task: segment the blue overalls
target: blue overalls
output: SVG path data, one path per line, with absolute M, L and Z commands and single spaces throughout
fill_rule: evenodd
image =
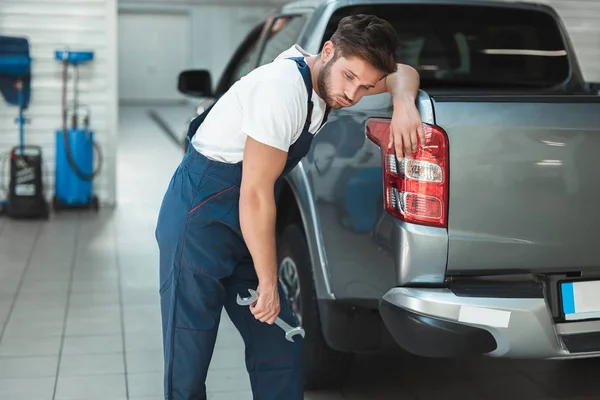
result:
M 303 400 L 302 337 L 296 336 L 293 342 L 286 340 L 284 331 L 275 324 L 271 325 L 256 320 L 247 306 L 241 306 L 236 303 L 236 295 L 248 296 L 248 289 L 257 289 L 258 280 L 252 261 L 241 232 L 239 221 L 239 199 L 242 174 L 242 162 L 230 164 L 211 160 L 196 151 L 190 142 L 187 151 L 170 182 L 162 203 L 155 232 L 160 254 L 160 296 L 164 352 L 164 400 L 196 400 L 207 399 L 205 382 L 216 339 L 221 313 L 223 306 L 242 337 L 246 348 L 246 364 L 255 400 Z M 308 130 L 312 111 L 312 84 L 309 67 L 302 58 L 293 58 L 305 81 L 309 101 L 308 118 L 299 139 L 289 148 L 287 162 L 277 185 L 309 151 L 313 136 Z M 281 304 L 280 318 L 295 327 L 291 310 L 279 285 Z M 191 122 L 188 131 L 188 140 L 192 137 L 209 112 L 210 108 Z

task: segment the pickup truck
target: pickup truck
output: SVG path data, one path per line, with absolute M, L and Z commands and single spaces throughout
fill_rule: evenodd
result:
M 343 379 L 356 353 L 379 352 L 392 346 L 424 357 L 461 357 L 473 355 L 543 359 L 565 359 L 600 356 L 600 162 L 594 161 L 600 152 L 600 97 L 584 80 L 572 44 L 559 16 L 551 7 L 542 4 L 467 0 L 308 0 L 285 5 L 254 28 L 235 51 L 214 90 L 209 71 L 187 70 L 179 75 L 179 91 L 203 98 L 198 112 L 250 70 L 269 62 L 295 42 L 315 55 L 345 15 L 368 12 L 386 19 L 396 28 L 401 41 L 396 60 L 414 66 L 422 76 L 417 103 L 427 136 L 415 154 L 399 163 L 385 148 L 393 108 L 388 93 L 364 98 L 356 106 L 332 112 L 326 124 L 316 136 L 310 154 L 291 172 L 278 199 L 277 231 L 280 280 L 299 324 L 305 328 L 306 389 L 331 387 Z

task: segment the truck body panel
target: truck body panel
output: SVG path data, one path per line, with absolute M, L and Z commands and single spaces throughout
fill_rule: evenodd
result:
M 561 272 L 600 269 L 600 247 L 596 246 L 599 236 L 600 209 L 596 206 L 600 201 L 600 165 L 596 159 L 600 143 L 600 98 L 592 96 L 528 97 L 490 97 L 482 96 L 464 100 L 460 98 L 433 98 L 436 121 L 448 133 L 450 141 L 450 181 L 448 274 L 454 273 Z

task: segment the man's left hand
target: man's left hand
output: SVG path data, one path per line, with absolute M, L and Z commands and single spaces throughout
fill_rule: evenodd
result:
M 393 103 L 393 113 L 390 130 L 390 138 L 389 149 L 395 148 L 395 152 L 398 160 L 410 155 L 416 151 L 419 143 L 417 137 L 419 137 L 421 145 L 424 145 L 425 138 L 423 126 L 420 114 L 415 104 L 414 99 L 408 97 L 404 98 L 394 98 Z

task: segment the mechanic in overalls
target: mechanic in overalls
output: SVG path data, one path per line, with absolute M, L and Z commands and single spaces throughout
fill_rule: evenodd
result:
M 320 54 L 310 55 L 296 45 L 280 54 L 275 61 L 255 69 L 237 82 L 210 108 L 191 122 L 188 132 L 190 145 L 168 186 L 157 221 L 156 234 L 160 255 L 160 291 L 164 352 L 164 396 L 166 400 L 206 399 L 205 381 L 214 349 L 221 313 L 224 308 L 245 342 L 246 365 L 255 400 L 303 400 L 302 338 L 296 335 L 293 342 L 286 340 L 284 332 L 273 323 L 278 316 L 294 327 L 292 312 L 278 283 L 275 238 L 276 199 L 280 182 L 309 151 L 313 137 L 325 121 L 329 110 L 354 105 L 362 96 L 386 92 L 392 93 L 394 108 L 391 131 L 398 158 L 417 149 L 417 135 L 423 135 L 420 116 L 415 104 L 420 78 L 414 69 L 396 62 L 394 56 L 398 43 L 395 30 L 386 22 L 373 16 L 355 15 L 342 20 L 331 40 L 325 43 Z M 248 297 L 248 289 L 258 290 L 258 300 L 248 308 L 235 303 L 237 295 Z

